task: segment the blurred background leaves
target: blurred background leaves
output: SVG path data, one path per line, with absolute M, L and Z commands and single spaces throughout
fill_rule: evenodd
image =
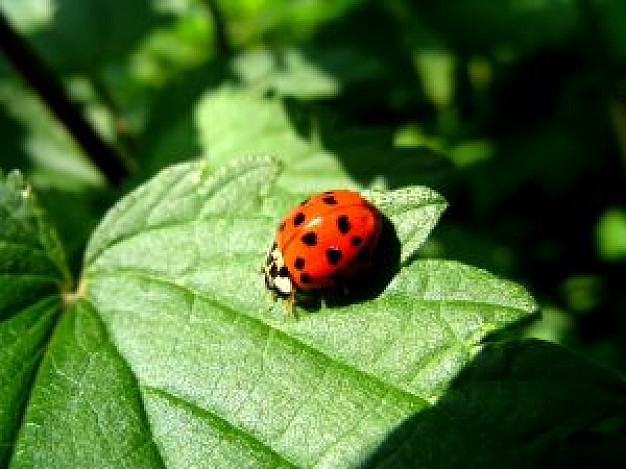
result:
M 280 181 L 299 193 L 347 179 L 356 187 L 387 188 L 422 182 L 442 192 L 450 202 L 450 209 L 421 255 L 457 259 L 523 282 L 543 305 L 543 320 L 529 327 L 525 334 L 568 345 L 621 372 L 626 369 L 626 184 L 626 4 L 621 0 L 392 1 L 184 0 L 0 0 L 1 11 L 52 69 L 104 140 L 134 161 L 137 170 L 119 187 L 111 187 L 68 133 L 5 61 L 0 61 L 0 134 L 3 144 L 0 168 L 23 170 L 35 186 L 66 247 L 73 271 L 79 271 L 84 243 L 104 211 L 116 198 L 170 163 L 202 156 L 217 166 L 230 157 L 269 153 L 295 168 Z M 221 149 L 218 143 L 225 132 L 242 134 L 239 149 Z

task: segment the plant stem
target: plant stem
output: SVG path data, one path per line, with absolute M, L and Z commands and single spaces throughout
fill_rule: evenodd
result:
M 53 113 L 66 127 L 95 165 L 103 174 L 111 185 L 117 185 L 129 172 L 121 155 L 101 138 L 83 116 L 78 105 L 71 100 L 60 82 L 55 75 L 27 42 L 14 30 L 5 16 L 0 13 L 0 47 L 14 68 L 35 91 L 47 105 Z
M 217 0 L 206 0 L 207 7 L 213 19 L 215 31 L 215 44 L 218 54 L 228 57 L 230 57 L 233 52 L 227 35 L 225 19 L 219 6 Z

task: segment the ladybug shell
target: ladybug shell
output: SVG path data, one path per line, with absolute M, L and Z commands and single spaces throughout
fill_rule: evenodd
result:
M 280 223 L 276 236 L 277 246 L 281 253 L 293 283 L 299 291 L 335 287 L 341 280 L 349 277 L 361 268 L 368 267 L 371 263 L 371 255 L 376 246 L 380 234 L 381 220 L 379 211 L 357 192 L 346 190 L 336 190 L 325 192 L 311 197 L 287 214 Z

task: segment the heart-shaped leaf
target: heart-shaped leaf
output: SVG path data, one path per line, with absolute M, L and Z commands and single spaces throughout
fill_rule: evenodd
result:
M 262 175 L 253 181 L 268 183 L 267 175 L 276 173 L 270 160 L 249 160 L 231 165 L 214 176 L 205 174 L 203 164 L 186 164 L 165 172 L 121 203 L 98 229 L 88 252 L 87 297 L 103 319 L 115 343 L 137 377 L 155 439 L 165 460 L 178 457 L 179 440 L 168 428 L 192 425 L 212 452 L 209 467 L 236 456 L 239 465 L 248 459 L 304 467 L 315 465 L 342 467 L 355 465 L 399 423 L 436 400 L 453 377 L 477 352 L 479 342 L 487 333 L 521 319 L 535 310 L 533 300 L 520 288 L 472 268 L 446 261 L 423 261 L 404 267 L 380 297 L 341 308 L 325 308 L 296 320 L 286 319 L 281 307 L 273 307 L 258 271 L 273 234 L 275 220 L 223 201 L 223 191 L 206 189 L 222 185 L 242 194 L 239 199 L 250 204 L 250 195 L 265 190 L 250 184 L 250 174 Z M 421 188 L 407 188 L 395 196 L 376 196 L 393 224 L 410 227 L 421 224 L 431 230 L 445 202 L 440 196 Z M 401 246 L 415 239 L 415 229 L 397 230 Z M 232 446 L 219 444 L 226 438 L 245 450 L 238 456 L 231 454 Z
M 473 467 L 530 466 L 545 462 L 565 436 L 623 413 L 624 382 L 555 346 L 534 342 L 485 345 L 485 338 L 532 316 L 537 308 L 524 288 L 453 260 L 410 260 L 414 251 L 434 225 L 446 202 L 434 192 L 417 186 L 387 193 L 365 193 L 382 211 L 391 228 L 380 241 L 398 243 L 397 260 L 380 256 L 379 262 L 395 262 L 385 285 L 368 296 L 350 295 L 337 303 L 327 297 L 317 310 L 286 317 L 283 306 L 271 300 L 259 272 L 281 208 L 300 200 L 272 187 L 279 167 L 271 158 L 247 158 L 212 172 L 205 162 L 186 163 L 165 170 L 112 208 L 90 240 L 78 299 L 66 310 L 48 345 L 11 458 L 11 467 Z M 551 404 L 558 391 L 559 405 Z

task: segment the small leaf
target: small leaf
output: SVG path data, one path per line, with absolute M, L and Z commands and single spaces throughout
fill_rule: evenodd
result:
M 311 193 L 332 188 L 360 188 L 381 178 L 386 188 L 414 184 L 436 176 L 439 180 L 447 166 L 440 157 L 425 149 L 393 149 L 390 137 L 374 132 L 365 132 L 335 135 L 319 132 L 317 123 L 303 122 L 296 129 L 297 115 L 297 105 L 290 114 L 279 98 L 263 98 L 258 90 L 247 90 L 229 86 L 223 86 L 204 95 L 196 111 L 196 123 L 199 129 L 201 145 L 204 149 L 205 155 L 212 163 L 225 164 L 236 155 L 270 155 L 285 163 L 285 170 L 278 181 L 278 185 L 290 192 Z
M 13 172 L 6 177 L 0 172 L 0 396 L 0 467 L 7 463 L 15 436 L 19 427 L 28 392 L 48 336 L 61 307 L 60 292 L 66 288 L 70 280 L 61 245 L 56 235 L 45 220 L 31 190 L 19 173 Z
M 245 82 L 264 91 L 271 91 L 283 96 L 293 96 L 305 98 L 318 98 L 331 97 L 337 95 L 339 91 L 339 84 L 337 79 L 308 61 L 297 49 L 289 49 L 281 51 L 272 51 L 264 49 L 243 52 L 233 62 L 233 70 Z

